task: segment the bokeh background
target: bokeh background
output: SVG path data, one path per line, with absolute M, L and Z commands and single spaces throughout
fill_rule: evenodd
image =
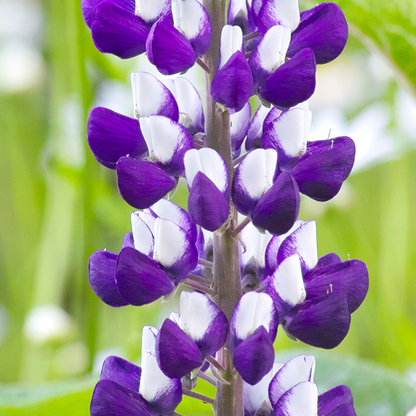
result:
M 159 325 L 172 309 L 178 309 L 175 301 L 144 306 L 113 309 L 100 302 L 90 289 L 88 281 L 88 259 L 92 252 L 105 248 L 118 252 L 123 235 L 130 229 L 130 208 L 118 195 L 114 173 L 98 164 L 89 151 L 86 140 L 86 125 L 89 112 L 94 106 L 101 105 L 131 116 L 133 107 L 130 89 L 130 71 L 152 70 L 142 57 L 126 61 L 100 54 L 95 48 L 81 14 L 79 0 L 0 0 L 0 379 L 0 415 L 47 414 L 47 405 L 57 415 L 87 415 L 92 388 L 91 374 L 98 374 L 103 357 L 112 353 L 137 361 L 140 356 L 141 329 L 144 324 Z M 350 25 L 350 36 L 345 52 L 332 63 L 319 67 L 316 92 L 310 101 L 313 117 L 310 139 L 349 135 L 356 141 L 357 155 L 355 169 L 338 196 L 328 203 L 320 204 L 305 198 L 302 202 L 301 219 L 317 219 L 319 255 L 335 251 L 342 259 L 357 258 L 367 263 L 370 275 L 370 291 L 362 307 L 353 315 L 351 329 L 345 341 L 330 355 L 317 353 L 327 371 L 355 369 L 341 380 L 361 378 L 357 368 L 371 368 L 376 378 L 390 377 L 392 388 L 384 394 L 385 403 L 364 414 L 399 415 L 411 408 L 411 400 L 402 402 L 391 392 L 395 386 L 413 393 L 416 406 L 416 108 L 416 6 L 413 0 L 338 0 Z M 292 356 L 291 348 L 306 350 L 303 346 L 290 340 L 280 331 L 275 344 L 276 350 Z M 186 191 L 180 188 L 175 196 L 175 202 L 186 205 Z M 203 75 L 195 68 L 189 74 L 195 82 L 203 82 Z M 312 8 L 314 3 L 303 0 L 300 9 Z M 203 414 L 205 408 L 199 410 L 192 403 L 194 414 Z M 328 381 L 329 373 L 318 377 Z

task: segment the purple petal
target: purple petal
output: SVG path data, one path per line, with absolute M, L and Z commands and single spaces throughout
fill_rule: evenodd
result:
M 267 330 L 262 326 L 260 326 L 242 342 L 239 345 L 234 352 L 233 361 L 235 367 L 242 377 L 244 381 L 251 385 L 255 385 L 272 369 L 274 360 L 274 353 L 273 342 Z
M 116 163 L 120 157 L 129 155 L 131 157 L 139 157 L 147 152 L 147 146 L 141 133 L 139 124 L 137 120 L 117 113 L 106 108 L 98 107 L 91 111 L 88 121 L 87 135 L 89 145 L 95 157 L 100 163 L 109 168 L 115 169 Z
M 337 4 L 331 3 L 323 3 L 301 14 L 301 21 L 298 27 L 292 34 L 292 40 L 287 55 L 288 57 L 292 57 L 298 52 L 304 48 L 310 48 L 314 52 L 317 64 L 323 64 L 331 61 L 337 57 L 343 50 L 347 41 L 348 35 L 348 26 L 341 8 Z
M 329 253 L 319 258 L 316 267 L 321 267 L 330 265 L 338 263 L 341 263 L 341 259 L 340 258 L 337 254 L 333 253 Z
M 348 302 L 347 295 L 342 292 L 333 292 L 312 300 L 303 302 L 293 309 L 285 318 L 282 324 L 288 333 L 305 343 L 313 346 L 328 349 L 334 348 L 340 344 L 347 334 L 350 326 L 350 313 L 348 307 Z
M 260 140 L 263 133 L 263 123 L 271 110 L 275 109 L 274 107 L 268 108 L 262 105 L 260 105 L 257 110 L 249 126 L 247 133 L 247 138 L 245 143 L 245 147 L 246 151 L 256 148 L 261 147 L 261 142 Z
M 241 110 L 253 94 L 253 82 L 250 68 L 245 57 L 241 51 L 236 51 L 230 58 L 225 65 L 218 70 L 213 79 L 211 86 L 211 95 L 213 100 L 237 112 Z
M 159 19 L 152 27 L 146 42 L 146 50 L 149 61 L 156 66 L 160 73 L 166 75 L 170 75 L 181 72 L 185 72 L 194 65 L 196 57 L 193 49 L 188 39 L 165 19 Z
M 95 9 L 97 5 L 104 0 L 81 0 L 81 4 L 82 12 L 84 19 L 90 28 L 94 14 Z M 109 1 L 132 13 L 136 12 L 135 11 L 135 0 L 111 0 Z
M 156 339 L 156 354 L 159 365 L 161 369 L 168 377 L 175 378 L 181 378 L 195 369 L 201 366 L 203 362 L 202 354 L 195 342 L 175 323 L 169 319 L 166 319 L 163 324 Z
M 355 145 L 352 139 L 348 137 L 340 137 L 333 139 L 313 142 L 309 142 L 306 153 L 298 159 L 297 164 L 290 171 L 292 175 L 296 180 L 299 186 L 300 192 L 318 201 L 326 201 L 334 197 L 340 189 L 344 180 L 349 176 L 353 166 L 355 155 Z
M 116 264 L 118 255 L 107 251 L 98 251 L 91 255 L 89 263 L 89 279 L 91 287 L 97 296 L 106 304 L 113 307 L 118 307 L 125 306 L 128 304 L 120 295 L 117 289 L 115 277 Z
M 146 416 L 157 416 L 149 407 L 147 403 L 139 393 L 110 380 L 100 380 L 95 387 L 92 397 L 90 411 L 92 416 L 131 416 L 135 415 Z
M 216 305 L 216 304 L 205 295 L 197 292 L 182 292 L 180 299 L 180 316 L 179 325 L 194 341 L 199 348 L 203 356 L 213 355 L 225 344 L 228 334 L 228 321 L 225 315 Z
M 210 47 L 211 35 L 211 25 L 209 15 L 201 3 L 196 0 L 172 0 L 172 14 L 175 27 L 190 41 L 196 57 L 200 57 L 206 53 Z
M 276 374 L 271 381 L 269 387 L 269 397 L 273 408 L 275 408 L 278 402 L 283 395 L 293 387 L 299 383 L 304 382 L 312 382 L 315 369 L 315 357 L 311 355 L 308 356 L 302 355 L 293 358 L 284 365 Z
M 263 0 L 261 9 L 259 10 L 257 18 L 258 29 L 261 35 L 267 32 L 268 29 L 275 25 L 281 25 L 289 27 L 293 31 L 298 25 L 300 20 L 298 0 Z
M 126 202 L 138 209 L 143 209 L 149 207 L 161 199 L 176 186 L 176 180 L 155 164 L 151 162 L 138 160 L 128 157 L 121 157 L 117 163 L 116 167 L 117 171 L 118 187 L 121 195 Z
M 229 206 L 228 202 L 224 196 L 214 183 L 202 172 L 198 172 L 194 179 L 189 193 L 188 204 L 188 210 L 191 220 L 205 229 L 211 231 L 215 231 L 228 219 L 229 213 Z
M 149 33 L 149 27 L 143 19 L 132 12 L 118 6 L 112 2 L 108 1 L 103 1 L 96 6 L 91 25 L 92 37 L 97 47 L 101 52 L 113 54 L 124 59 L 130 58 L 144 53 L 146 40 Z
M 139 389 L 141 373 L 141 368 L 119 357 L 114 356 L 110 356 L 105 359 L 101 371 L 100 380 L 109 379 L 129 389 L 133 390 L 137 392 Z
M 289 416 L 293 415 L 312 416 L 317 416 L 317 407 L 318 395 L 317 386 L 313 383 L 306 381 L 297 384 L 286 392 L 282 396 L 275 406 L 273 414 L 276 415 Z
M 116 269 L 116 281 L 119 292 L 123 299 L 132 305 L 139 306 L 150 303 L 165 295 L 169 294 L 175 288 L 173 283 L 155 260 L 130 247 L 126 247 L 121 250 L 118 259 Z
M 355 416 L 356 414 L 354 409 L 353 398 L 352 394 L 349 388 L 344 385 L 340 385 L 318 396 L 318 414 L 322 416 L 323 415 L 334 416 Z
M 163 16 L 168 16 L 171 12 L 171 0 L 155 0 L 151 1 L 145 0 L 135 0 L 135 5 L 136 13 L 144 19 L 148 23 L 152 24 L 156 21 Z
M 331 292 L 341 291 L 347 295 L 349 311 L 351 314 L 361 305 L 368 291 L 369 284 L 368 271 L 364 262 L 357 260 L 350 260 L 341 263 L 331 264 L 321 267 L 317 267 L 309 271 L 304 277 L 307 296 L 307 300 L 311 300 Z
M 153 75 L 145 72 L 131 73 L 131 81 L 133 96 L 134 110 L 136 118 L 143 117 L 147 117 L 153 115 L 160 115 L 171 119 L 176 122 L 179 120 L 179 108 L 173 95 L 167 87 Z
M 249 14 L 251 14 L 250 6 L 248 5 L 246 0 L 230 0 L 228 5 L 228 9 L 227 16 L 228 16 L 227 23 L 228 25 L 232 25 L 239 26 L 242 30 L 244 34 L 252 32 L 254 28 L 253 26 L 253 22 L 249 20 Z
M 126 233 L 123 239 L 122 246 L 122 248 L 126 247 L 130 247 L 134 248 L 134 244 L 133 233 L 130 231 Z
M 292 176 L 286 172 L 282 172 L 273 185 L 261 198 L 255 208 L 252 217 L 252 221 L 255 226 L 265 229 L 271 233 L 277 235 L 285 233 L 292 227 L 298 215 L 299 211 L 300 199 L 298 187 Z
M 259 93 L 262 98 L 281 109 L 286 109 L 295 106 L 311 97 L 315 88 L 315 82 L 316 64 L 314 55 L 311 49 L 305 48 L 294 56 L 291 60 L 287 61 L 268 76 L 264 83 L 260 89 Z

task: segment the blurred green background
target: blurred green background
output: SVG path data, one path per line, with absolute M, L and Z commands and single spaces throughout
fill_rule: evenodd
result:
M 130 95 L 130 72 L 149 69 L 143 58 L 122 61 L 99 53 L 94 46 L 88 29 L 82 19 L 79 2 L 72 0 L 0 0 L 0 137 L 1 141 L 0 196 L 0 382 L 5 386 L 0 394 L 0 414 L 49 414 L 41 405 L 32 405 L 39 400 L 59 415 L 87 415 L 93 382 L 86 376 L 99 370 L 100 357 L 114 353 L 136 361 L 140 355 L 141 328 L 145 324 L 158 325 L 176 306 L 175 302 L 117 309 L 106 307 L 91 291 L 88 281 L 88 257 L 96 250 L 118 251 L 124 234 L 130 229 L 130 208 L 118 195 L 114 173 L 98 164 L 89 151 L 86 140 L 86 125 L 89 112 L 98 103 L 130 116 L 133 107 Z M 363 305 L 353 316 L 350 333 L 335 353 L 369 360 L 386 367 L 385 374 L 393 378 L 392 386 L 405 381 L 409 386 L 416 385 L 416 278 L 416 223 L 414 219 L 416 200 L 416 14 L 414 0 L 338 0 L 350 25 L 350 39 L 342 56 L 332 63 L 319 68 L 316 93 L 310 102 L 313 115 L 311 138 L 322 139 L 350 134 L 357 144 L 357 166 L 337 197 L 326 205 L 303 199 L 301 219 L 317 219 L 319 255 L 335 251 L 342 259 L 359 258 L 369 266 L 370 291 Z M 275 345 L 278 351 L 301 347 L 279 332 Z M 55 380 L 65 380 L 36 390 L 26 387 Z M 177 202 L 185 203 L 186 193 L 180 189 L 175 197 Z M 399 414 L 390 409 L 379 409 L 378 415 Z M 300 9 L 313 7 L 313 2 L 303 1 Z M 203 76 L 197 71 L 191 70 L 194 81 Z M 336 366 L 349 363 L 341 357 Z M 70 383 L 86 377 L 86 382 Z

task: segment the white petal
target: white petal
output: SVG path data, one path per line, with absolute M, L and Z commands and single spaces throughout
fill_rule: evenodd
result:
M 278 404 L 279 415 L 286 416 L 317 416 L 318 396 L 317 387 L 314 383 L 308 382 L 303 382 L 298 384 L 288 391 Z
M 306 149 L 307 138 L 311 122 L 312 113 L 308 110 L 304 110 L 301 108 L 295 108 L 281 114 L 281 115 L 273 124 L 273 131 L 286 155 L 290 157 L 295 157 L 305 153 Z
M 273 185 L 273 178 L 277 164 L 277 152 L 273 149 L 255 149 L 248 154 L 241 163 L 238 168 L 240 173 L 239 178 L 241 181 L 241 185 L 245 188 L 248 195 L 254 199 L 260 199 L 263 194 Z
M 286 258 L 277 268 L 272 277 L 273 286 L 283 301 L 293 307 L 300 302 L 302 302 L 306 297 L 306 293 L 304 285 L 300 261 L 298 255 L 295 254 Z
M 248 132 L 247 135 L 247 140 L 251 140 L 258 139 L 261 137 L 263 129 L 263 123 L 266 117 L 273 107 L 268 108 L 262 105 L 260 105 L 255 114 L 249 126 Z
M 269 326 L 273 312 L 273 302 L 270 296 L 266 293 L 246 292 L 240 299 L 237 312 L 235 316 L 234 325 L 237 338 L 244 340 L 260 326 L 264 326 L 267 331 L 269 331 Z
M 198 127 L 203 128 L 203 112 L 201 100 L 199 93 L 188 79 L 184 77 L 177 77 L 173 79 L 167 79 L 162 81 L 171 92 L 175 98 L 179 108 L 180 116 L 179 121 L 186 129 L 191 124 L 198 128 Z
M 238 26 L 225 25 L 222 30 L 221 36 L 220 53 L 220 64 L 219 68 L 223 67 L 232 55 L 237 51 L 242 51 L 243 41 L 243 36 L 241 28 Z
M 248 14 L 246 0 L 231 0 L 230 3 L 230 7 L 228 15 L 229 21 L 231 20 L 233 21 L 237 15 L 243 16 L 243 17 L 247 19 L 248 18 Z
M 157 218 L 155 222 L 155 231 L 154 236 L 155 238 L 153 258 L 164 266 L 167 267 L 171 266 L 183 255 L 187 240 L 186 241 L 187 236 L 186 232 L 180 227 L 172 221 L 163 219 Z
M 194 149 L 187 151 L 184 158 L 185 174 L 188 187 L 191 187 L 196 174 L 200 171 L 204 173 L 218 188 L 221 192 L 225 191 L 228 185 L 228 178 L 225 163 L 220 155 L 212 148 L 206 147 L 198 150 Z
M 245 266 L 253 256 L 258 264 L 262 269 L 265 265 L 265 251 L 268 244 L 273 236 L 268 232 L 262 233 L 250 222 L 240 233 L 242 241 L 245 247 L 245 250 L 242 254 L 242 262 Z
M 200 4 L 195 0 L 172 0 L 172 12 L 173 20 L 175 28 L 179 30 L 187 39 L 193 39 L 199 34 L 201 20 L 205 17 L 203 11 Z
M 163 116 L 152 116 L 148 117 L 141 117 L 139 120 L 141 130 L 147 145 L 150 159 L 157 160 L 163 163 L 166 163 L 170 161 L 174 155 L 176 147 L 177 147 L 181 137 L 182 132 L 178 129 L 179 124 L 174 122 L 168 118 Z
M 274 0 L 273 5 L 273 11 L 277 19 L 280 23 L 282 25 L 289 27 L 292 31 L 296 29 L 300 21 L 300 17 L 298 0 Z
M 146 255 L 150 255 L 153 250 L 153 235 L 148 225 L 143 220 L 139 215 L 140 213 L 136 211 L 131 214 L 131 221 L 132 229 L 134 244 L 135 249 Z
M 259 44 L 258 49 L 261 67 L 270 73 L 284 63 L 286 55 L 291 39 L 291 31 L 289 27 L 277 25 L 270 28 L 266 33 Z
M 153 21 L 159 17 L 163 10 L 167 8 L 167 7 L 170 2 L 169 0 L 135 0 L 135 14 L 139 15 L 141 18 L 147 22 Z
M 201 293 L 185 291 L 181 293 L 180 300 L 180 312 L 179 327 L 185 332 L 195 341 L 201 340 L 211 323 L 213 318 L 212 305 L 208 302 L 208 298 Z

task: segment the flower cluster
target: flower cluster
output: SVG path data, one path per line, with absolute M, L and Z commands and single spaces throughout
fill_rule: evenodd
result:
M 170 75 L 185 72 L 197 62 L 207 73 L 207 107 L 216 108 L 206 119 L 198 90 L 183 76 L 161 80 L 147 72 L 132 73 L 133 118 L 99 107 L 92 110 L 88 123 L 88 141 L 95 158 L 105 167 L 116 170 L 118 188 L 123 199 L 137 210 L 131 214 L 132 230 L 125 235 L 119 254 L 99 250 L 90 257 L 89 276 L 91 287 L 101 300 L 112 307 L 141 306 L 163 297 L 170 299 L 180 290 L 180 313 L 172 313 L 159 328 L 144 327 L 141 368 L 116 356 L 106 359 L 91 404 L 91 415 L 171 415 L 184 394 L 199 397 L 193 390 L 199 377 L 213 383 L 231 408 L 212 401 L 217 415 L 355 415 L 351 392 L 343 385 L 319 395 L 313 380 L 315 364 L 313 356 L 299 356 L 285 364 L 275 363 L 274 342 L 280 325 L 290 338 L 324 349 L 335 348 L 348 333 L 352 313 L 362 304 L 369 286 L 366 264 L 358 260 L 343 261 L 333 252 L 318 259 L 316 243 L 316 222 L 298 220 L 301 193 L 320 202 L 334 198 L 354 167 L 355 144 L 348 136 L 308 142 L 311 113 L 307 101 L 315 90 L 316 65 L 330 62 L 343 51 L 349 30 L 340 7 L 326 2 L 300 14 L 297 0 L 229 0 L 226 25 L 196 0 L 82 0 L 83 15 L 98 49 L 126 59 L 144 53 L 161 74 Z M 189 190 L 187 211 L 166 198 L 183 177 Z M 256 113 L 251 117 L 256 100 L 251 97 L 258 96 Z M 212 68 L 212 56 L 219 56 Z M 224 255 L 226 244 L 231 256 Z

